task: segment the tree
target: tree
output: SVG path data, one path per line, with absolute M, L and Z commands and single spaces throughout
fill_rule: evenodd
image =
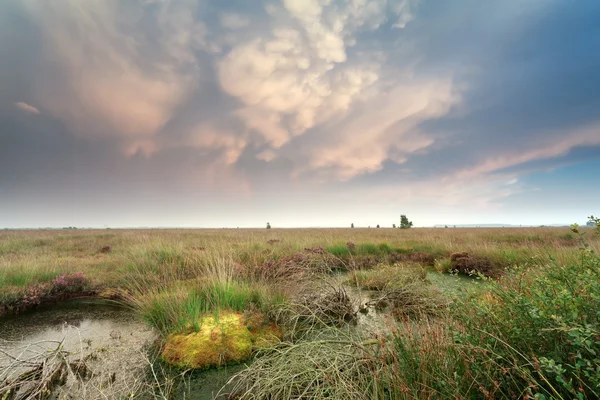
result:
M 266 227 L 266 229 L 271 229 L 271 226 L 269 222 L 267 222 Z
M 400 228 L 403 229 L 408 229 L 412 227 L 413 225 L 412 221 L 409 221 L 406 215 L 401 215 L 400 224 Z
M 595 217 L 592 215 L 588 217 L 588 219 L 589 221 L 585 224 L 590 227 L 595 228 L 596 232 L 596 234 L 600 235 L 600 218 Z
M 376 228 L 380 228 L 380 225 L 378 224 L 377 223 Z
M 351 228 L 354 228 L 354 224 L 352 222 L 351 224 Z
M 393 226 L 394 230 L 396 227 L 396 225 L 394 223 Z

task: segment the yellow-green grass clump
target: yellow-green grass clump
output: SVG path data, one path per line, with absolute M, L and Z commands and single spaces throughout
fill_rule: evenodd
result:
M 168 336 L 162 354 L 164 361 L 170 364 L 181 368 L 204 369 L 238 363 L 248 359 L 255 348 L 264 346 L 278 340 L 282 333 L 275 327 L 262 324 L 248 324 L 247 319 L 239 313 L 231 312 L 222 312 L 216 316 L 206 316 L 202 319 L 199 331 L 190 333 L 173 333 Z

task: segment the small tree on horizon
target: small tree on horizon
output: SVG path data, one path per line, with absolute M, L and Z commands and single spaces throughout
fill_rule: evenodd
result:
M 267 222 L 266 227 L 266 229 L 271 229 L 271 226 L 269 222 Z
M 394 230 L 396 227 L 396 225 L 394 223 L 393 226 Z
M 403 229 L 408 229 L 412 227 L 413 226 L 413 222 L 408 220 L 409 219 L 405 216 L 407 215 L 401 215 L 400 222 L 400 228 Z
M 354 224 L 352 222 L 351 224 L 351 228 L 354 228 Z
M 380 228 L 380 225 L 378 224 L 377 223 L 376 228 Z

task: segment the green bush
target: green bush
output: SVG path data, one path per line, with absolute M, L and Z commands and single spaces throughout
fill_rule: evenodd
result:
M 585 250 L 580 263 L 562 265 L 555 263 L 542 267 L 517 269 L 501 282 L 488 281 L 486 296 L 469 299 L 457 306 L 455 315 L 465 328 L 457 336 L 458 342 L 466 346 L 470 356 L 476 359 L 471 368 L 483 368 L 491 363 L 496 366 L 481 384 L 484 392 L 492 393 L 494 397 L 531 395 L 540 398 L 600 398 L 600 258 L 589 250 Z

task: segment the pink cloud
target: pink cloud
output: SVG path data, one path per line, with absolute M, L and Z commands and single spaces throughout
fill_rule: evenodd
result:
M 35 107 L 28 104 L 24 102 L 16 102 L 15 105 L 19 109 L 29 113 L 38 114 L 40 114 L 40 111 Z

